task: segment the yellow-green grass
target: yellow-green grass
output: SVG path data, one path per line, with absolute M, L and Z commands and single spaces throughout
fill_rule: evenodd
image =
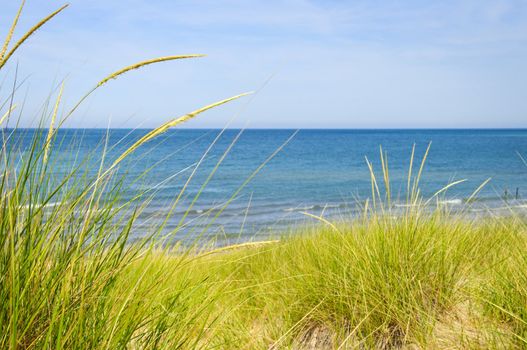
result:
M 316 333 L 332 348 L 523 348 L 527 318 L 525 280 L 527 274 L 525 223 L 519 217 L 493 218 L 475 221 L 439 211 L 428 213 L 415 209 L 402 216 L 370 215 L 347 222 L 323 223 L 296 229 L 271 242 L 249 244 L 215 251 L 175 247 L 157 247 L 152 240 L 147 245 L 126 244 L 127 233 L 104 223 L 110 214 L 104 210 L 84 212 L 92 226 L 102 225 L 90 233 L 80 229 L 77 215 L 68 215 L 60 205 L 54 220 L 43 220 L 36 213 L 14 220 L 17 227 L 29 226 L 22 231 L 11 229 L 9 206 L 3 203 L 2 228 L 2 280 L 0 286 L 2 301 L 2 348 L 242 348 L 252 349 L 289 348 L 316 341 L 310 338 Z M 84 232 L 91 239 L 80 242 Z
M 370 162 L 372 193 L 360 217 L 335 221 L 307 213 L 313 224 L 276 233 L 273 240 L 220 248 L 182 245 L 173 238 L 180 227 L 162 238 L 163 224 L 140 233 L 141 241 L 129 240 L 137 216 L 147 207 L 156 190 L 141 192 L 123 204 L 121 189 L 126 178 L 118 172 L 131 153 L 156 136 L 206 110 L 241 96 L 223 100 L 166 122 L 113 159 L 106 159 L 107 145 L 102 145 L 96 173 L 89 171 L 94 159 L 78 159 L 63 176 L 52 171 L 62 165 L 57 130 L 90 94 L 124 73 L 150 64 L 199 55 L 178 55 L 146 60 L 117 71 L 100 81 L 71 108 L 61 108 L 62 87 L 42 121 L 51 120 L 51 126 L 36 133 L 29 146 L 15 137 L 21 133 L 3 129 L 0 159 L 0 349 L 296 349 L 444 348 L 473 349 L 525 348 L 527 343 L 527 246 L 525 218 L 513 213 L 506 217 L 472 218 L 464 213 L 453 214 L 441 207 L 433 209 L 434 200 L 455 183 L 446 186 L 429 199 L 420 197 L 419 182 L 425 162 L 414 164 L 413 151 L 409 168 L 405 212 L 392 212 L 387 155 L 381 151 L 382 181 L 378 182 Z M 64 6 L 35 25 L 10 47 L 21 10 L 17 13 L 0 53 L 0 71 L 19 47 L 43 25 L 63 10 Z M 16 98 L 14 90 L 0 99 L 0 123 L 13 122 Z M 171 205 L 167 221 L 184 193 L 185 187 Z M 230 149 L 217 161 L 219 167 Z
M 421 216 L 414 213 L 411 217 L 374 217 L 337 224 L 335 228 L 316 226 L 300 229 L 274 243 L 246 246 L 213 254 L 195 252 L 184 257 L 178 252 L 154 251 L 130 265 L 118 281 L 123 294 L 144 272 L 149 282 L 156 285 L 156 292 L 148 291 L 148 302 L 170 311 L 169 295 L 177 291 L 185 295 L 177 309 L 186 304 L 185 317 L 194 312 L 204 313 L 197 325 L 209 322 L 204 333 L 196 333 L 199 348 L 239 348 L 256 349 L 301 347 L 302 343 L 314 342 L 313 333 L 324 334 L 319 341 L 329 343 L 328 348 L 475 348 L 524 348 L 522 333 L 527 318 L 525 311 L 525 285 L 518 282 L 515 290 L 501 284 L 516 282 L 526 274 L 527 264 L 510 261 L 511 251 L 526 244 L 524 223 L 514 218 L 491 219 L 478 222 L 437 213 Z M 514 273 L 507 276 L 500 275 L 497 271 L 511 265 L 516 267 Z M 505 301 L 507 305 L 493 306 Z M 506 290 L 511 296 L 501 295 Z M 182 316 L 175 310 L 174 317 Z

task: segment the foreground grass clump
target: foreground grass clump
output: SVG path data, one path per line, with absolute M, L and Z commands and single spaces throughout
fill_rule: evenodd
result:
M 223 348 L 272 349 L 421 348 L 523 348 L 525 344 L 525 274 L 527 263 L 522 253 L 527 245 L 524 221 L 514 217 L 476 221 L 438 211 L 430 214 L 417 209 L 400 216 L 370 215 L 347 222 L 326 223 L 297 230 L 276 241 L 250 243 L 214 251 L 175 247 L 156 248 L 155 242 L 126 243 L 130 226 L 113 219 L 114 197 L 90 197 L 78 207 L 71 204 L 79 184 L 65 191 L 63 204 L 55 204 L 50 211 L 33 203 L 20 186 L 4 192 L 0 225 L 2 236 L 2 276 L 0 291 L 3 301 L 1 312 L 2 348 Z M 32 187 L 42 183 L 38 177 L 23 179 Z M 81 216 L 72 209 L 86 208 Z M 45 198 L 34 202 L 46 203 Z
M 492 221 L 479 223 L 439 214 L 399 218 L 377 217 L 328 227 L 317 227 L 303 230 L 303 234 L 259 246 L 202 256 L 196 255 L 183 266 L 186 276 L 191 276 L 186 288 L 209 289 L 215 296 L 207 315 L 215 314 L 215 321 L 203 336 L 202 347 L 237 348 L 306 348 L 312 342 L 316 348 L 427 348 L 522 348 L 524 344 L 518 343 L 513 322 L 493 316 L 487 312 L 493 306 L 480 297 L 479 287 L 492 285 L 496 262 L 504 260 L 519 241 L 525 242 L 522 224 L 504 219 L 499 225 Z M 158 253 L 150 258 L 159 264 L 158 271 L 164 270 L 175 257 Z M 170 289 L 174 281 L 168 277 L 159 287 Z M 143 269 L 134 265 L 129 271 L 136 274 Z M 513 309 L 515 317 L 526 317 Z M 522 298 L 517 305 L 523 307 Z
M 70 108 L 64 108 L 61 101 L 64 83 L 60 84 L 55 102 L 46 104 L 36 131 L 17 130 L 21 115 L 15 115 L 18 88 L 21 84 L 14 75 L 13 90 L 0 97 L 0 125 L 1 129 L 0 174 L 0 348 L 68 349 L 101 348 L 159 348 L 160 341 L 165 348 L 192 348 L 208 321 L 204 314 L 196 311 L 194 305 L 206 305 L 211 296 L 175 290 L 158 290 L 154 272 L 146 279 L 144 272 L 127 279 L 126 291 L 121 289 L 122 277 L 131 264 L 149 253 L 157 242 L 152 239 L 162 231 L 162 227 L 153 228 L 141 234 L 141 239 L 131 244 L 129 238 L 137 217 L 147 205 L 153 193 L 145 191 L 128 200 L 121 198 L 124 177 L 118 174 L 120 166 L 142 145 L 172 127 L 188 120 L 207 110 L 238 98 L 243 94 L 211 104 L 179 117 L 173 118 L 134 142 L 122 153 L 109 157 L 110 150 L 105 142 L 90 156 L 72 161 L 61 159 L 65 156 L 57 151 L 64 140 L 59 139 L 57 129 L 73 115 L 83 101 L 111 81 L 130 71 L 160 62 L 198 57 L 202 55 L 189 54 L 168 56 L 145 60 L 116 71 L 100 81 Z M 13 41 L 25 1 L 22 1 L 0 50 L 0 73 L 4 73 L 18 49 L 42 27 L 67 7 L 63 6 L 33 26 L 17 40 Z M 148 304 L 149 297 L 162 295 L 165 304 Z M 172 270 L 180 266 L 172 262 Z
M 507 256 L 501 256 L 502 261 L 497 262 L 492 268 L 488 285 L 487 283 L 480 286 L 481 296 L 486 303 L 485 311 L 490 315 L 509 325 L 514 334 L 516 343 L 527 347 L 527 242 L 523 239 L 516 240 L 514 245 L 511 244 L 510 248 L 507 252 Z

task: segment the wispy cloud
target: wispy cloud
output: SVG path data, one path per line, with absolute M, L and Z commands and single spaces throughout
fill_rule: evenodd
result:
M 353 1 L 261 0 L 172 1 L 168 0 L 86 1 L 74 0 L 67 12 L 44 30 L 19 55 L 22 72 L 36 74 L 30 91 L 37 96 L 45 96 L 50 84 L 43 84 L 52 76 L 71 73 L 69 84 L 71 91 L 86 89 L 99 77 L 119 67 L 144 58 L 175 53 L 209 53 L 206 60 L 164 65 L 131 75 L 109 87 L 107 93 L 95 96 L 85 113 L 86 119 L 74 122 L 89 126 L 100 126 L 112 114 L 115 126 L 155 125 L 173 114 L 182 113 L 204 103 L 242 91 L 256 88 L 273 75 L 272 81 L 254 100 L 244 116 L 254 126 L 349 126 L 455 126 L 463 123 L 474 126 L 523 125 L 527 111 L 527 103 L 520 92 L 525 90 L 527 70 L 527 2 L 523 0 L 402 1 L 362 0 Z M 21 25 L 26 26 L 62 3 L 54 0 L 47 2 L 29 2 Z M 227 108 L 195 122 L 191 126 L 223 126 L 235 110 Z M 0 22 L 0 30 L 5 31 L 8 24 L 5 13 L 14 13 L 17 2 L 9 2 Z M 319 125 L 321 113 L 325 115 L 324 125 Z

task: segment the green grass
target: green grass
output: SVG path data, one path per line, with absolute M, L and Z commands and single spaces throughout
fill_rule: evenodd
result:
M 121 69 L 101 80 L 73 108 L 61 108 L 62 88 L 42 117 L 42 133 L 37 133 L 27 149 L 12 131 L 3 129 L 0 168 L 0 348 L 5 349 L 343 349 L 397 348 L 404 349 L 521 349 L 527 347 L 527 252 L 526 220 L 521 216 L 472 218 L 433 204 L 453 183 L 429 199 L 420 197 L 419 182 L 426 159 L 415 165 L 412 151 L 406 192 L 407 210 L 393 212 L 387 155 L 382 150 L 380 183 L 370 162 L 372 193 L 361 217 L 332 221 L 309 214 L 314 223 L 275 234 L 279 239 L 214 249 L 197 246 L 169 245 L 159 238 L 164 226 L 150 227 L 139 241 L 130 242 L 135 220 L 156 193 L 139 192 L 133 200 L 122 203 L 121 191 L 125 178 L 118 172 L 131 153 L 167 129 L 240 96 L 223 100 L 166 122 L 129 147 L 114 159 L 79 159 L 60 177 L 54 170 L 64 165 L 56 148 L 59 143 L 55 125 L 61 126 L 93 92 L 126 72 L 158 62 L 199 56 L 181 55 L 147 60 Z M 10 47 L 16 26 L 16 20 L 0 52 L 0 70 L 31 35 L 64 8 L 60 9 L 40 22 Z M 13 123 L 16 88 L 0 100 L 0 123 Z M 109 150 L 103 145 L 94 152 L 106 155 Z M 185 190 L 171 203 L 174 209 Z M 97 173 L 88 171 L 96 160 Z M 44 128 L 45 120 L 51 120 L 51 127 Z
M 9 301 L 2 306 L 2 348 L 238 348 L 259 349 L 271 347 L 290 348 L 317 331 L 327 336 L 333 348 L 395 348 L 413 345 L 419 348 L 523 348 L 527 318 L 525 284 L 527 261 L 522 253 L 526 246 L 524 222 L 515 217 L 491 218 L 476 222 L 439 211 L 429 214 L 415 210 L 399 217 L 374 215 L 348 222 L 304 227 L 274 242 L 227 248 L 217 252 L 126 244 L 126 232 L 118 232 L 110 243 L 103 237 L 114 232 L 111 226 L 100 226 L 81 244 L 76 215 L 56 223 L 68 213 L 55 209 L 56 220 L 37 221 L 42 217 L 31 213 L 24 221 L 10 224 L 8 212 L 2 216 L 2 300 Z M 109 213 L 100 210 L 89 219 L 91 227 L 107 221 Z M 23 232 L 11 227 L 30 226 Z
M 261 349 L 270 347 L 287 348 L 297 345 L 317 331 L 327 335 L 332 348 L 440 348 L 522 348 L 526 345 L 520 337 L 526 320 L 524 284 L 518 283 L 515 290 L 501 284 L 516 282 L 520 275 L 525 276 L 525 265 L 511 264 L 517 268 L 507 277 L 496 274 L 496 268 L 508 267 L 510 252 L 521 243 L 525 245 L 524 224 L 511 218 L 495 219 L 477 223 L 436 213 L 431 215 L 394 218 L 377 217 L 335 225 L 338 230 L 317 226 L 303 229 L 274 243 L 245 247 L 203 256 L 196 254 L 186 258 L 181 270 L 162 280 L 158 286 L 161 290 L 177 288 L 195 293 L 186 303 L 191 307 L 206 305 L 205 318 L 211 321 L 199 345 L 204 347 Z M 145 270 L 142 264 L 149 264 L 148 268 L 161 274 L 182 260 L 179 256 L 160 251 L 129 267 L 128 273 L 136 276 Z M 499 308 L 493 307 L 499 300 L 509 302 Z M 515 296 L 500 295 L 505 291 Z

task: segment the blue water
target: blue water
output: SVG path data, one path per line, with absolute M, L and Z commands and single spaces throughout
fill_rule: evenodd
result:
M 239 136 L 206 186 L 183 222 L 203 228 L 214 221 L 207 234 L 243 235 L 248 236 L 263 234 L 306 220 L 305 211 L 318 215 L 353 215 L 356 203 L 364 202 L 371 194 L 370 177 L 365 158 L 371 161 L 381 182 L 379 145 L 387 152 L 394 204 L 403 204 L 412 145 L 416 144 L 416 164 L 420 159 L 431 141 L 431 148 L 422 177 L 421 192 L 427 198 L 452 181 L 463 179 L 468 180 L 448 190 L 443 199 L 453 206 L 463 206 L 466 199 L 486 178 L 493 178 L 478 195 L 481 206 L 499 208 L 510 202 L 523 206 L 523 198 L 527 198 L 527 168 L 518 154 L 527 155 L 527 130 L 300 130 L 244 187 L 240 188 L 256 169 L 294 134 L 296 130 L 244 130 L 228 130 L 220 135 L 220 130 L 187 130 L 170 131 L 141 147 L 121 165 L 120 171 L 127 173 L 122 200 L 129 199 L 139 191 L 151 189 L 157 190 L 152 202 L 139 218 L 146 225 L 154 222 L 168 212 L 170 205 L 181 191 L 185 182 L 192 176 L 179 205 L 170 218 L 167 229 L 177 227 L 188 207 L 215 166 L 232 143 Z M 58 155 L 65 170 L 75 161 L 90 155 L 96 160 L 102 153 L 107 130 L 93 130 L 66 129 L 60 131 L 57 140 L 60 144 Z M 111 161 L 129 145 L 149 130 L 109 130 L 107 163 Z M 28 141 L 35 131 L 26 130 L 16 132 Z M 132 181 L 152 166 L 151 170 L 139 181 Z M 224 210 L 220 210 L 234 194 L 235 197 Z M 210 146 L 211 148 L 202 161 L 200 160 Z M 98 168 L 93 164 L 93 173 Z M 517 188 L 519 196 L 515 200 Z

